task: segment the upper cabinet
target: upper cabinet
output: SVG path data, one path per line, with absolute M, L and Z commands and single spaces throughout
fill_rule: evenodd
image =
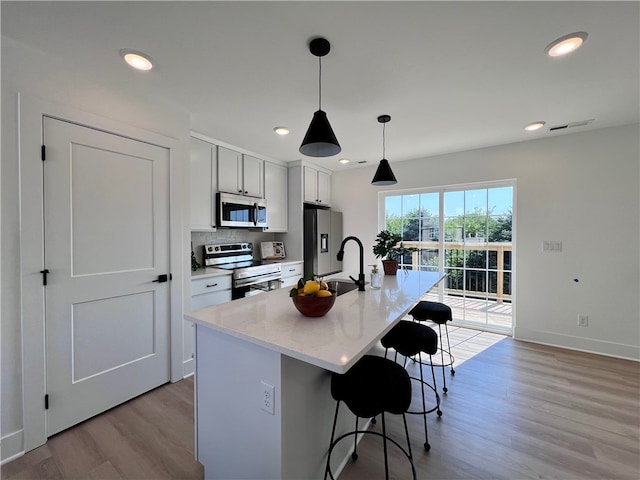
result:
M 265 198 L 267 202 L 267 223 L 269 232 L 286 232 L 288 225 L 288 189 L 287 168 L 265 160 L 264 165 L 264 170 Z
M 224 147 L 218 146 L 217 170 L 218 176 L 218 191 L 250 196 L 264 198 L 264 161 L 260 159 L 234 151 Z
M 304 202 L 327 206 L 331 206 L 330 187 L 330 175 L 323 171 L 314 168 L 310 166 L 303 166 L 303 188 L 304 186 L 303 198 Z
M 217 172 L 216 163 L 217 155 L 216 146 L 195 138 L 191 138 L 190 171 L 190 176 L 191 180 L 190 189 L 190 203 L 191 213 L 190 218 L 191 230 L 206 231 L 216 231 L 215 204 L 215 196 L 217 180 Z

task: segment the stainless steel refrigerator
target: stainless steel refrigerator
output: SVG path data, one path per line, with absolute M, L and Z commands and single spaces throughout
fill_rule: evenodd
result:
M 336 257 L 342 240 L 342 212 L 323 209 L 307 209 L 304 213 L 304 268 L 305 276 L 312 274 L 319 276 L 323 276 L 342 271 L 342 262 L 338 261 Z

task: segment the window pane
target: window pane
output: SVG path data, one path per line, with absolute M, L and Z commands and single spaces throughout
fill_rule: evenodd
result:
M 464 261 L 463 250 L 457 249 L 445 249 L 445 267 L 463 267 Z
M 463 290 L 464 284 L 463 274 L 463 270 L 459 269 L 445 269 L 447 275 L 445 287 L 449 289 L 458 290 Z
M 497 267 L 498 251 L 489 249 L 488 252 L 488 268 L 492 269 L 496 269 Z
M 496 215 L 506 215 L 511 216 L 512 212 L 513 194 L 513 187 L 502 187 L 500 188 L 492 188 L 488 190 L 488 204 L 491 214 Z
M 425 249 L 420 251 L 420 265 L 423 266 L 435 267 L 428 270 L 437 270 L 438 266 L 439 256 L 437 249 Z
M 402 211 L 404 216 L 416 216 L 419 208 L 420 199 L 420 195 L 414 194 L 416 195 L 402 195 Z
M 405 241 L 416 241 L 416 242 L 420 240 L 420 218 L 405 218 L 403 223 L 402 240 Z
M 465 268 L 485 268 L 487 259 L 487 250 L 465 250 Z
M 486 215 L 487 201 L 487 189 L 480 189 L 478 190 L 469 190 L 465 191 L 465 215 L 473 214 L 482 215 Z

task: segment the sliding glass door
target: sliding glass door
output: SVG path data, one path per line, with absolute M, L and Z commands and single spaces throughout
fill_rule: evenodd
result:
M 510 332 L 512 328 L 513 249 L 513 182 L 505 182 L 396 194 L 390 192 L 384 196 L 384 228 L 400 234 L 405 247 L 411 247 L 415 250 L 402 259 L 402 268 L 447 272 L 447 277 L 438 290 L 429 293 L 429 299 L 443 302 L 452 307 L 455 320 L 467 325 L 493 331 Z

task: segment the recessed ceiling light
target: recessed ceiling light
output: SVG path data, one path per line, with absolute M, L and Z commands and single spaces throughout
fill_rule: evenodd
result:
M 282 136 L 287 135 L 291 132 L 290 131 L 287 127 L 283 126 L 278 126 L 273 129 L 275 133 Z
M 343 164 L 347 164 L 350 163 L 350 160 L 346 158 L 343 158 L 339 160 L 339 163 Z
M 120 49 L 120 54 L 123 58 L 127 64 L 136 69 L 145 71 L 153 69 L 153 65 L 150 57 L 147 55 L 141 52 L 129 49 Z
M 545 48 L 545 52 L 552 57 L 557 57 L 566 55 L 578 49 L 586 40 L 588 34 L 585 32 L 575 32 L 559 38 L 550 44 Z
M 530 131 L 535 131 L 540 129 L 543 128 L 546 122 L 542 121 L 537 121 L 526 125 L 523 130 Z

